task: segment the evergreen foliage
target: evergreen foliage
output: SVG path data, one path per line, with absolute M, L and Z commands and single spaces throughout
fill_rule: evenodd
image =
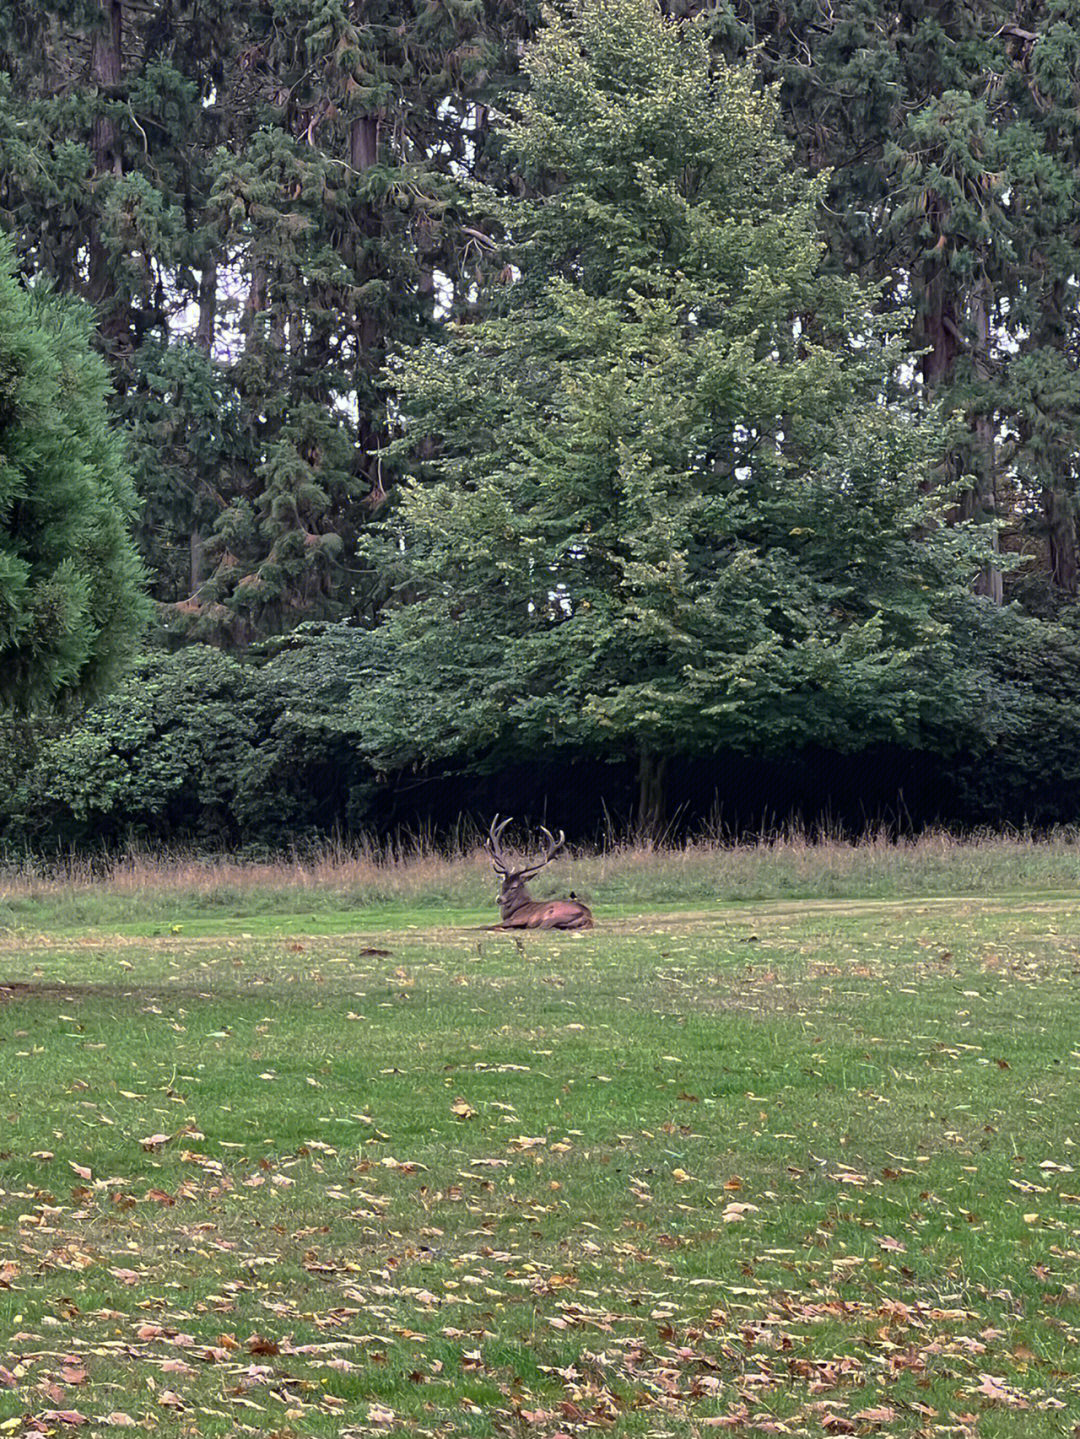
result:
M 1080 583 L 1077 496 L 1080 377 L 1076 357 L 1080 229 L 1076 181 L 1080 139 L 1080 18 L 1069 0 L 1017 5 L 1000 0 L 942 4 L 911 0 L 885 8 L 868 0 L 837 0 L 824 11 L 814 0 L 754 0 L 748 5 L 723 4 L 709 11 L 717 40 L 729 55 L 753 50 L 768 77 L 778 79 L 786 125 L 804 164 L 829 171 L 826 221 L 832 265 L 887 282 L 885 303 L 913 306 L 922 378 L 928 388 L 967 417 L 952 449 L 946 473 L 971 476 L 959 512 L 998 520 L 1006 549 L 1022 549 L 1035 563 L 1013 573 L 1014 592 L 1045 611 L 1076 597 Z M 1000 602 L 1010 581 L 1007 568 L 991 561 L 980 576 L 979 591 Z
M 0 236 L 0 707 L 20 710 L 69 702 L 100 690 L 135 646 L 147 611 L 142 595 L 143 573 L 128 529 L 136 503 L 118 431 L 109 424 L 106 408 L 108 381 L 104 365 L 90 349 L 90 317 L 85 307 L 40 285 L 28 290 L 16 278 L 9 242 Z
M 486 166 L 487 101 L 514 74 L 517 41 L 529 26 L 533 7 L 503 0 L 442 5 L 341 0 L 162 4 L 120 0 L 39 1 L 0 14 L 0 221 L 14 236 L 23 267 L 92 302 L 98 315 L 98 342 L 114 373 L 118 410 L 134 434 L 134 474 L 147 505 L 139 537 L 170 636 L 243 646 L 313 617 L 371 614 L 382 592 L 353 562 L 358 537 L 385 497 L 385 400 L 376 383 L 389 348 L 432 332 L 437 306 L 452 314 L 466 309 L 481 261 L 463 226 L 454 173 Z

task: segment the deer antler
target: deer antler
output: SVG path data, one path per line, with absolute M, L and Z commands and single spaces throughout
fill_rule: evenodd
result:
M 552 861 L 565 844 L 565 832 L 560 828 L 558 839 L 554 838 L 546 827 L 540 826 L 540 831 L 546 838 L 546 852 L 543 858 L 537 863 L 528 867 L 521 872 L 522 878 L 530 878 Z
M 509 865 L 500 851 L 499 842 L 502 833 L 511 822 L 512 816 L 506 818 L 502 823 L 498 824 L 499 816 L 497 813 L 492 821 L 488 836 L 485 843 L 492 855 L 493 865 L 497 872 L 505 875 L 511 872 Z

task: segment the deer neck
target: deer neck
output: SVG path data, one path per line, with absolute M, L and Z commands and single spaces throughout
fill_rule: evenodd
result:
M 525 906 L 531 906 L 534 902 L 525 884 L 521 882 L 516 884 L 500 897 L 499 903 L 503 919 L 509 918 Z

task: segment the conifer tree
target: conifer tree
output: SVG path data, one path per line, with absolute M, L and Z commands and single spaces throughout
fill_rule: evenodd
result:
M 1075 356 L 1080 244 L 1076 177 L 1080 151 L 1080 24 L 1070 3 L 931 3 L 909 0 L 885 8 L 868 0 L 837 0 L 824 9 L 813 0 L 756 0 L 710 8 L 717 43 L 730 55 L 754 48 L 769 77 L 779 79 L 785 122 L 803 164 L 831 171 L 825 217 L 833 265 L 889 283 L 885 303 L 915 308 L 913 338 L 924 383 L 949 409 L 963 409 L 968 421 L 950 456 L 949 472 L 971 476 L 958 513 L 992 518 L 1042 545 L 1049 588 L 1061 598 L 1077 594 L 1080 566 L 1076 525 L 1080 375 Z M 1004 597 L 1003 565 L 990 563 L 976 586 L 995 601 Z M 1034 601 L 1030 565 L 1015 573 L 1015 591 Z
M 91 316 L 85 307 L 40 285 L 29 291 L 17 281 L 9 243 L 0 236 L 0 707 L 19 710 L 67 702 L 99 691 L 135 647 L 146 615 L 141 570 L 128 528 L 136 504 L 117 429 L 109 424 L 106 406 L 108 382 L 104 364 L 90 349 Z
M 391 344 L 408 344 L 432 330 L 437 305 L 451 313 L 468 306 L 475 268 L 453 174 L 485 163 L 486 104 L 516 64 L 515 42 L 530 24 L 531 7 L 500 0 L 438 6 L 347 0 L 198 3 L 193 0 L 38 0 L 0 10 L 0 223 L 14 235 L 22 266 L 91 301 L 98 317 L 97 343 L 112 367 L 119 411 L 134 433 L 133 471 L 146 505 L 138 535 L 176 635 L 244 643 L 313 616 L 368 613 L 374 594 L 351 562 L 358 535 L 386 498 L 385 415 L 376 379 Z

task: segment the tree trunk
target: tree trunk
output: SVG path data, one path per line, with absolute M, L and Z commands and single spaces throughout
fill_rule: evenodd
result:
M 951 375 L 957 351 L 955 336 L 955 324 L 951 303 L 939 297 L 934 310 L 923 315 L 919 327 L 918 346 L 927 350 L 921 361 L 924 382 L 928 391 L 936 392 L 943 383 L 947 383 Z
M 357 431 L 358 454 L 365 456 L 359 465 L 371 488 L 362 504 L 371 511 L 378 509 L 386 498 L 378 455 L 387 442 L 386 430 L 374 414 L 365 412 L 362 406 Z M 381 369 L 383 332 L 379 314 L 364 306 L 359 311 L 356 322 L 357 367 L 361 375 L 368 380 Z M 378 162 L 379 116 L 370 114 L 354 118 L 349 129 L 350 162 L 354 170 L 364 172 Z M 376 207 L 368 200 L 357 206 L 357 223 L 365 237 L 377 236 L 381 221 Z M 371 261 L 356 256 L 353 263 L 357 281 L 362 283 Z
M 353 120 L 350 129 L 350 162 L 353 168 L 362 172 L 373 166 L 377 162 L 379 122 L 377 115 L 366 115 Z
M 649 842 L 656 842 L 662 833 L 666 814 L 666 783 L 669 760 L 668 756 L 643 747 L 639 752 L 638 777 L 638 802 L 637 829 L 639 836 Z
M 260 259 L 253 262 L 241 323 L 241 327 L 247 342 L 251 341 L 256 318 L 266 307 L 267 276 L 266 267 Z
M 951 380 L 958 348 L 959 327 L 957 321 L 956 299 L 944 261 L 930 261 L 931 270 L 922 274 L 922 292 L 919 296 L 919 314 L 916 328 L 918 348 L 927 350 L 920 361 L 926 390 L 933 394 Z M 928 201 L 928 222 L 943 233 L 948 215 L 948 205 L 931 192 Z
M 197 523 L 192 528 L 190 535 L 190 590 L 192 598 L 196 596 L 205 578 L 205 540 Z
M 379 125 L 378 116 L 366 115 L 353 120 L 350 129 L 350 161 L 354 169 L 363 172 L 377 162 Z M 379 339 L 379 327 L 377 318 L 366 308 L 360 313 L 357 329 L 357 343 L 361 362 L 373 349 Z M 371 207 L 365 203 L 362 219 L 363 228 L 367 231 L 375 227 L 377 220 L 370 212 Z
M 103 25 L 94 34 L 91 58 L 91 72 L 93 81 L 100 91 L 115 94 L 121 84 L 123 60 L 122 42 L 123 30 L 122 0 L 102 0 Z M 119 157 L 116 147 L 117 137 L 115 125 L 111 118 L 100 114 L 94 122 L 92 141 L 95 160 L 100 173 L 110 172 L 120 173 Z
M 976 478 L 976 487 L 964 495 L 961 508 L 962 517 L 984 522 L 993 520 L 997 517 L 995 415 L 984 411 L 975 418 L 974 470 Z M 976 285 L 972 293 L 970 310 L 973 340 L 973 363 L 976 377 L 984 383 L 990 376 L 989 340 L 990 334 L 989 283 L 984 279 Z M 974 591 L 998 605 L 1003 604 L 1003 577 L 999 566 L 990 560 L 975 580 Z M 996 529 L 991 540 L 995 553 L 1000 545 Z
M 100 330 L 114 356 L 121 349 L 128 326 L 126 304 L 114 294 L 114 283 L 102 230 L 100 207 L 91 228 L 88 245 L 89 267 L 88 299 L 101 311 Z M 123 69 L 123 0 L 101 0 L 102 26 L 94 32 L 91 55 L 91 77 L 102 99 L 115 97 L 121 84 Z M 122 174 L 122 160 L 116 126 L 111 117 L 100 113 L 94 121 L 92 133 L 95 178 Z
M 199 287 L 199 309 L 198 320 L 195 336 L 195 343 L 205 355 L 211 355 L 215 336 L 218 269 L 216 262 L 207 261 L 202 270 Z
M 1062 416 L 1058 420 L 1055 432 L 1049 441 L 1044 438 L 1032 457 L 1045 478 L 1040 498 L 1047 542 L 1047 566 L 1051 586 L 1058 594 L 1073 598 L 1080 592 L 1080 538 L 1077 531 L 1076 485 L 1070 460 L 1071 436 L 1067 420 Z M 1033 337 L 1038 345 L 1063 353 L 1069 351 L 1071 326 L 1067 317 L 1070 309 L 1070 292 L 1065 277 L 1043 275 L 1044 301 Z M 1032 445 L 1032 435 L 1030 431 L 1020 434 L 1025 445 Z
M 1071 494 L 1048 484 L 1042 491 L 1041 499 L 1048 543 L 1050 579 L 1055 589 L 1066 596 L 1075 597 L 1080 587 L 1080 561 L 1075 508 Z

